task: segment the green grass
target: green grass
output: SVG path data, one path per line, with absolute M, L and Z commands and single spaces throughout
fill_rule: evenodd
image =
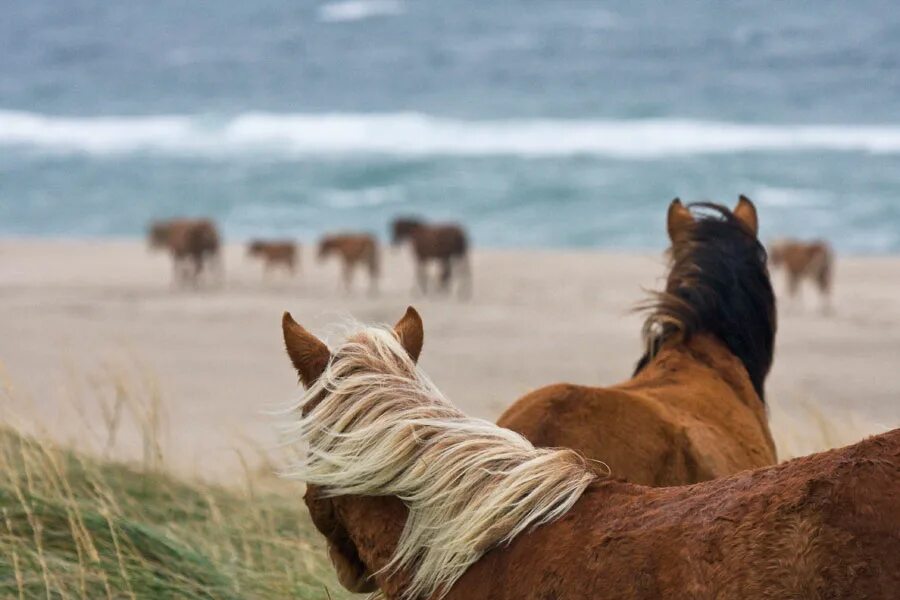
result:
M 312 527 L 298 488 L 261 492 L 243 491 L 183 481 L 162 472 L 98 460 L 4 428 L 0 430 L 0 598 L 264 598 L 335 599 L 348 597 L 336 583 L 319 534 Z

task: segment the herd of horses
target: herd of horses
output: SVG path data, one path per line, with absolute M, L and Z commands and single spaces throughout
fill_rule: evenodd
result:
M 758 214 L 752 202 L 742 196 L 734 209 L 708 203 L 687 206 L 673 200 L 667 214 L 670 267 L 664 290 L 649 297 L 643 331 L 644 351 L 630 380 L 605 388 L 560 383 L 534 391 L 513 403 L 496 424 L 466 416 L 444 397 L 417 365 L 425 341 L 422 319 L 411 307 L 394 327 L 361 327 L 332 351 L 285 312 L 282 322 L 284 346 L 306 392 L 284 412 L 289 438 L 306 449 L 287 474 L 306 483 L 305 501 L 314 524 L 324 537 L 339 581 L 349 590 L 395 599 L 516 600 L 703 598 L 895 598 L 900 592 L 900 428 L 853 445 L 778 464 L 767 420 L 764 387 L 772 362 L 777 319 L 766 250 L 758 240 Z
M 455 278 L 459 295 L 463 298 L 471 293 L 471 272 L 469 264 L 469 241 L 464 229 L 457 223 L 444 223 L 432 224 L 416 218 L 398 218 L 391 225 L 392 246 L 399 246 L 407 243 L 411 246 L 416 265 L 416 286 L 423 295 L 428 292 L 428 269 L 431 264 L 437 265 L 437 291 L 444 293 L 450 292 Z M 222 244 L 221 236 L 214 222 L 209 219 L 176 218 L 151 223 L 147 237 L 151 248 L 168 250 L 172 258 L 174 284 L 197 286 L 203 277 L 221 280 L 223 276 Z M 368 274 L 370 294 L 376 293 L 380 271 L 380 253 L 378 239 L 370 233 L 337 233 L 323 236 L 318 245 L 318 257 L 320 261 L 332 256 L 338 257 L 342 265 L 342 284 L 347 293 L 351 290 L 355 273 L 362 269 Z M 247 245 L 247 255 L 262 261 L 265 276 L 279 268 L 294 276 L 300 265 L 300 246 L 295 240 L 253 239 Z

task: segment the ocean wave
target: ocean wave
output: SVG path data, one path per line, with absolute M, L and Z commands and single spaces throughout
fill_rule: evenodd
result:
M 403 5 L 398 0 L 348 0 L 324 4 L 319 7 L 318 12 L 319 20 L 323 22 L 343 22 L 364 20 L 371 17 L 397 15 L 403 12 Z
M 180 156 L 213 157 L 252 154 L 288 159 L 314 155 L 380 154 L 406 156 L 452 155 L 463 156 L 503 155 L 529 157 L 592 155 L 617 158 L 648 159 L 677 156 L 755 152 L 837 151 L 900 154 L 900 125 L 757 125 L 674 119 L 638 120 L 457 120 L 410 113 L 360 114 L 290 114 L 246 113 L 222 120 L 206 116 L 171 115 L 127 117 L 57 117 L 17 111 L 0 111 L 0 147 L 22 147 L 51 152 L 111 155 L 146 152 Z

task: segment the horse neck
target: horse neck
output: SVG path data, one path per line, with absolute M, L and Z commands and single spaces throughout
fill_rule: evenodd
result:
M 341 496 L 333 499 L 336 514 L 356 548 L 359 557 L 370 573 L 374 573 L 379 588 L 390 598 L 399 597 L 408 578 L 402 572 L 394 574 L 380 572 L 391 560 L 406 522 L 408 513 L 406 506 L 397 497 Z
M 661 382 L 671 381 L 671 372 L 675 371 L 694 381 L 701 382 L 710 376 L 712 371 L 717 379 L 725 383 L 731 390 L 736 400 L 750 409 L 760 422 L 764 430 L 768 431 L 766 412 L 764 403 L 755 390 L 746 369 L 740 359 L 731 352 L 726 344 L 712 335 L 703 333 L 694 335 L 686 342 L 678 340 L 665 343 L 647 367 L 633 380 L 636 384 L 654 380 Z

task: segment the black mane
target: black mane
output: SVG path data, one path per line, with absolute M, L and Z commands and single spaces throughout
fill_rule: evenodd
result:
M 760 399 L 764 401 L 764 381 L 772 364 L 776 326 L 776 305 L 766 263 L 767 258 L 765 249 L 752 232 L 725 207 L 710 203 L 695 203 L 688 206 L 703 210 L 681 240 L 671 248 L 672 264 L 665 292 L 660 293 L 644 307 L 649 311 L 644 327 L 649 349 L 637 364 L 635 375 L 651 362 L 656 349 L 671 337 L 679 335 L 687 342 L 693 334 L 708 333 L 722 341 L 735 356 L 741 360 Z

